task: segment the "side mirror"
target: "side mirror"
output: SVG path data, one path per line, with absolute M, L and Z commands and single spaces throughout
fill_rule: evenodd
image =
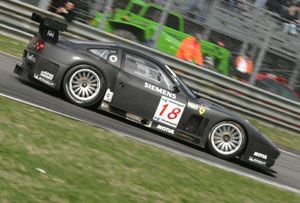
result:
M 158 80 L 160 83 L 161 79 L 161 73 L 158 73 L 157 76 L 156 80 L 157 78 L 157 82 Z
M 173 92 L 175 93 L 179 93 L 180 91 L 178 87 L 179 86 L 173 85 Z

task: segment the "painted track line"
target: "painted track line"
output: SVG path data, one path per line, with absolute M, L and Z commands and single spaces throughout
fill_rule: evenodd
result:
M 295 157 L 300 158 L 300 155 L 292 153 L 288 151 L 281 149 L 279 149 L 281 152 Z
M 6 53 L 2 51 L 0 51 L 0 56 L 4 57 L 8 59 L 12 59 L 17 61 L 21 61 L 23 59 L 20 57 L 16 56 Z
M 260 178 L 250 174 L 234 169 L 224 166 L 220 164 L 209 161 L 180 151 L 149 141 L 138 138 L 110 128 L 101 126 L 101 125 L 74 117 L 45 107 L 20 99 L 4 94 L 0 93 L 0 96 L 17 101 L 21 103 L 25 104 L 50 112 L 63 116 L 70 119 L 82 122 L 101 128 L 105 129 L 117 135 L 130 138 L 140 142 L 174 153 L 178 155 L 196 160 L 209 165 L 212 166 L 222 169 L 226 171 L 235 173 L 242 176 L 247 177 L 266 184 L 274 186 L 281 189 L 287 190 L 291 192 L 296 193 L 300 196 L 300 190 L 272 181 L 266 179 Z

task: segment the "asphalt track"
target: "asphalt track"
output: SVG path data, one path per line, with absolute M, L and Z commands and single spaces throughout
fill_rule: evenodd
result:
M 231 161 L 231 162 L 220 159 L 211 155 L 205 150 L 189 146 L 182 142 L 169 138 L 139 127 L 129 122 L 124 122 L 124 120 L 113 117 L 107 114 L 100 114 L 94 111 L 78 107 L 69 103 L 62 98 L 55 94 L 43 91 L 41 88 L 36 88 L 27 84 L 22 83 L 13 72 L 14 67 L 16 63 L 20 63 L 19 59 L 0 53 L 0 94 L 8 95 L 15 98 L 31 103 L 74 118 L 78 118 L 85 121 L 96 125 L 103 128 L 129 135 L 133 138 L 149 143 L 179 154 L 184 155 L 209 164 L 255 179 L 259 181 L 274 185 L 300 194 L 300 158 L 299 154 L 283 152 L 272 169 L 278 173 L 274 175 L 269 174 L 239 162 L 240 161 Z

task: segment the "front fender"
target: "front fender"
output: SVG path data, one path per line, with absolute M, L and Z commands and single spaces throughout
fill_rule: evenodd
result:
M 269 168 L 274 165 L 275 161 L 279 157 L 280 153 L 279 149 L 262 133 L 255 129 L 254 129 L 250 132 L 252 136 L 249 139 L 249 141 L 244 152 L 241 157 L 241 160 L 261 167 L 268 168 Z

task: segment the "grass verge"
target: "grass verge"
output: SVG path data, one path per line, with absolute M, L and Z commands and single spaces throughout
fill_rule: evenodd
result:
M 258 121 L 253 119 L 248 119 L 252 121 L 250 122 L 253 124 L 264 133 L 275 143 L 287 149 L 291 149 L 300 152 L 300 136 L 298 136 L 294 133 L 282 130 L 279 128 L 275 127 L 271 127 L 267 125 L 265 125 Z M 25 49 L 26 43 L 12 39 L 8 37 L 0 35 L 0 51 L 1 51 L 17 56 L 22 56 L 23 51 L 24 47 Z
M 300 196 L 295 194 L 272 187 L 238 175 L 215 168 L 188 158 L 180 157 L 166 151 L 123 137 L 117 136 L 111 133 L 80 122 L 75 121 L 1 97 L 0 98 L 0 199 L 5 202 L 229 202 L 256 202 L 300 202 Z
M 1 35 L 0 36 L 0 51 L 5 52 L 12 55 L 19 57 L 22 57 L 23 51 L 26 46 L 26 43 L 18 40 L 12 39 L 12 38 Z

